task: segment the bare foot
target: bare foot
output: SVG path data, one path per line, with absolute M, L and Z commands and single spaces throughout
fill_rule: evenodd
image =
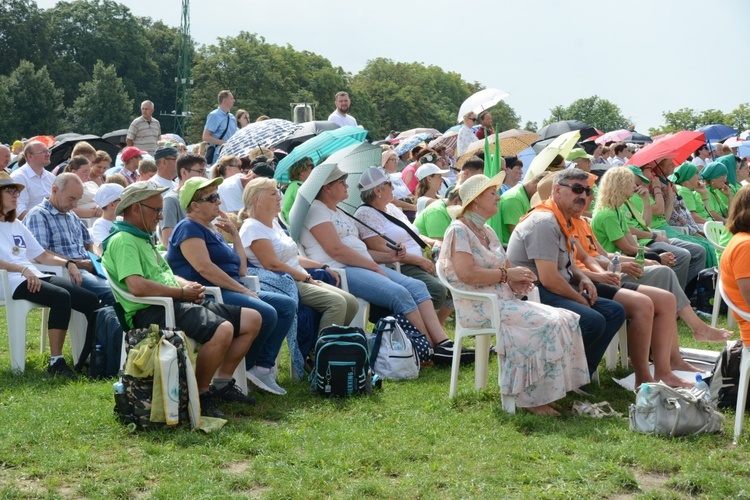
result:
M 634 385 L 637 389 L 643 383 L 653 383 L 657 382 L 658 379 L 652 378 L 649 373 L 649 377 L 643 377 L 645 378 L 637 377 L 635 379 L 635 385 Z
M 694 338 L 698 341 L 713 342 L 722 343 L 733 336 L 734 332 L 728 330 L 712 327 L 704 323 L 704 327 L 700 327 L 693 331 Z
M 670 361 L 671 369 L 674 370 L 694 372 L 699 372 L 703 371 L 690 364 L 681 358 Z
M 694 385 L 670 372 L 669 373 L 659 374 L 660 375 L 655 374 L 655 378 L 661 381 L 670 387 L 691 387 Z
M 531 413 L 538 415 L 553 416 L 560 416 L 559 412 L 554 409 L 548 405 L 542 405 L 534 407 L 529 407 L 523 408 Z
M 562 411 L 562 407 L 557 403 L 556 402 L 552 402 L 547 405 L 549 406 L 555 410 L 560 411 Z

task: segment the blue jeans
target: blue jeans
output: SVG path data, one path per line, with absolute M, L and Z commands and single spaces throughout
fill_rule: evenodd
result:
M 80 269 L 82 280 L 81 286 L 86 289 L 96 294 L 99 299 L 100 299 L 102 307 L 114 304 L 115 300 L 110 286 L 105 278 L 102 278 L 85 270 Z
M 408 277 L 389 268 L 382 268 L 388 276 L 387 278 L 373 271 L 358 267 L 345 266 L 349 290 L 351 294 L 368 302 L 388 309 L 395 314 L 407 314 L 416 310 L 417 305 L 425 301 L 431 301 L 431 296 L 425 284 L 418 280 Z
M 537 284 L 540 295 L 540 300 L 544 304 L 569 310 L 580 315 L 579 323 L 581 328 L 588 367 L 590 376 L 594 374 L 613 337 L 614 337 L 625 320 L 625 309 L 615 301 L 602 298 L 598 298 L 594 305 L 589 307 L 551 292 L 544 288 L 541 284 Z
M 259 299 L 244 294 L 222 289 L 222 297 L 225 303 L 255 310 L 260 313 L 262 320 L 261 328 L 258 336 L 252 344 L 244 359 L 247 370 L 256 365 L 269 368 L 274 366 L 280 349 L 297 313 L 297 302 L 286 295 L 262 291 L 258 292 Z

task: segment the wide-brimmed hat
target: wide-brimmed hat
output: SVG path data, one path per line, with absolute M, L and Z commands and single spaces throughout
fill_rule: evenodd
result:
M 373 166 L 364 171 L 359 179 L 358 188 L 362 191 L 369 190 L 381 185 L 390 180 L 388 175 L 381 167 Z
M 416 171 L 415 175 L 419 181 L 431 175 L 435 174 L 446 175 L 451 171 L 448 169 L 442 170 L 434 164 L 428 163 L 419 167 Z
M 160 195 L 171 188 L 160 186 L 154 182 L 150 181 L 141 181 L 128 185 L 122 192 L 120 196 L 120 202 L 115 210 L 115 214 L 119 215 L 128 207 L 136 203 L 140 202 L 158 194 Z
M 187 180 L 179 191 L 179 201 L 182 208 L 186 210 L 195 194 L 199 190 L 211 186 L 217 186 L 221 184 L 224 179 L 220 177 L 209 179 L 202 177 L 194 177 Z
M 501 186 L 505 178 L 505 172 L 501 172 L 490 178 L 481 174 L 473 176 L 463 182 L 459 188 L 459 196 L 461 200 L 461 208 L 458 213 L 458 217 L 462 215 L 472 201 L 489 188 Z
M 17 187 L 20 192 L 26 187 L 22 184 L 18 183 L 6 172 L 0 170 L 0 187 L 13 186 Z
M 679 184 L 690 179 L 698 173 L 698 169 L 697 166 L 690 162 L 685 162 L 675 169 L 674 173 L 668 176 L 668 179 L 675 184 Z
M 628 165 L 627 168 L 630 169 L 633 174 L 639 178 L 645 183 L 647 184 L 651 184 L 651 180 L 643 174 L 642 169 L 636 166 L 632 165 Z M 652 167 L 647 167 L 650 168 Z

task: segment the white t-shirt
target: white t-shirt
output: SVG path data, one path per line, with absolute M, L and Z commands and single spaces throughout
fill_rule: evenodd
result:
M 178 185 L 172 180 L 170 180 L 160 176 L 161 175 L 155 174 L 150 180 L 158 185 L 162 187 L 166 187 L 170 189 L 175 189 Z
M 389 174 L 389 180 L 391 181 L 393 189 L 393 195 L 395 199 L 400 200 L 408 197 L 412 195 L 412 193 L 403 181 L 400 172 L 395 172 L 397 173 Z
M 45 276 L 45 274 L 39 271 L 30 261 L 42 254 L 44 250 L 31 233 L 17 218 L 14 222 L 0 222 L 0 259 L 8 263 L 19 265 L 27 267 L 31 270 L 38 276 Z M 16 289 L 26 278 L 22 276 L 20 272 L 8 272 L 8 277 L 11 291 L 15 292 Z M 0 287 L 0 298 L 5 299 L 2 287 Z
M 300 236 L 300 243 L 303 247 L 308 258 L 315 261 L 334 267 L 344 267 L 345 265 L 335 260 L 328 255 L 309 230 L 320 224 L 328 222 L 332 223 L 342 243 L 368 259 L 373 260 L 369 253 L 365 244 L 359 237 L 359 233 L 353 219 L 340 210 L 331 210 L 319 200 L 314 200 L 303 224 Z
M 337 109 L 328 116 L 328 121 L 333 122 L 337 124 L 341 127 L 348 126 L 357 126 L 357 122 L 355 118 L 349 114 L 345 115 L 341 114 Z
M 298 255 L 298 248 L 294 240 L 283 231 L 277 221 L 274 219 L 272 228 L 255 219 L 249 218 L 244 221 L 242 226 L 239 231 L 242 243 L 245 249 L 248 262 L 257 267 L 262 267 L 261 263 L 250 247 L 254 241 L 264 239 L 269 240 L 278 259 L 291 267 L 304 272 L 304 268 L 299 264 Z
M 420 246 L 409 234 L 405 229 L 387 219 L 384 215 L 375 209 L 362 204 L 355 214 L 357 218 L 369 226 L 400 244 L 406 249 L 407 253 L 419 256 L 423 256 L 422 251 Z M 386 208 L 386 213 L 398 219 L 409 227 L 415 234 L 419 235 L 419 230 L 410 222 L 403 212 L 392 204 L 388 204 Z M 359 223 L 355 223 L 359 231 L 360 237 L 364 240 L 373 237 L 379 237 L 375 232 Z
M 111 228 L 112 228 L 114 221 L 107 220 L 101 217 L 98 217 L 90 229 L 90 233 L 94 244 L 99 246 L 105 238 L 109 236 Z
M 84 188 L 82 197 L 78 203 L 77 208 L 82 209 L 89 209 L 98 207 L 98 204 L 94 201 L 94 197 L 99 187 L 96 183 L 92 181 L 88 181 L 83 184 Z
M 218 186 L 218 193 L 221 199 L 220 209 L 225 212 L 239 212 L 244 206 L 242 198 L 243 189 L 242 180 L 244 176 L 236 175 L 222 181 L 224 182 Z
M 706 164 L 705 160 L 704 160 L 698 156 L 691 161 L 691 163 L 692 163 L 697 167 L 701 168 L 706 166 Z

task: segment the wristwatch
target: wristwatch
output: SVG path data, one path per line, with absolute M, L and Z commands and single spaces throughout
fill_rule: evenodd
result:
M 326 264 L 324 264 L 321 269 L 323 270 L 327 270 L 330 266 Z

